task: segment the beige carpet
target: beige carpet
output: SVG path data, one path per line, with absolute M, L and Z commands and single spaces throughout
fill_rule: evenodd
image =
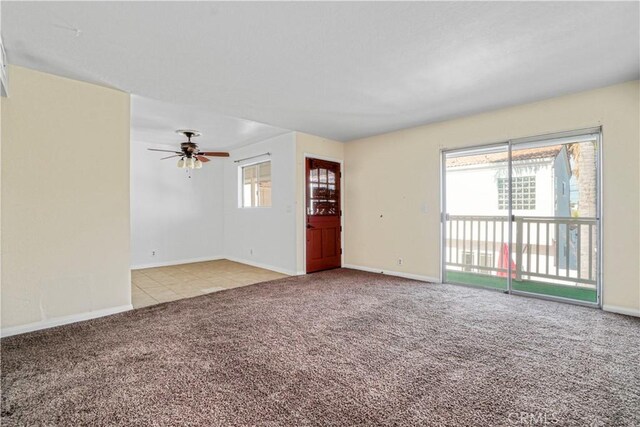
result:
M 2 426 L 64 425 L 209 426 L 354 426 L 377 425 L 400 426 L 493 426 L 530 425 L 627 426 L 640 425 L 640 320 L 587 308 L 446 285 L 435 285 L 343 269 L 249 286 L 158 305 L 104 318 L 2 340 Z

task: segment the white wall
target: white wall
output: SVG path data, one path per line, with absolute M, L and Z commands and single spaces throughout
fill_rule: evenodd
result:
M 292 132 L 231 151 L 231 158 L 226 160 L 224 166 L 224 250 L 226 258 L 261 266 L 288 274 L 296 274 L 296 219 L 295 215 L 296 197 L 296 178 L 295 157 L 296 151 L 295 134 Z M 272 163 L 272 206 L 260 208 L 240 208 L 238 201 L 239 184 L 238 169 L 239 165 L 245 164 L 270 159 Z M 270 151 L 271 156 L 235 164 L 234 160 L 255 156 Z
M 130 308 L 129 231 L 129 95 L 120 91 L 55 76 L 15 66 L 9 66 L 10 98 L 2 98 L 2 216 L 2 243 L 2 334 L 6 335 L 108 313 Z
M 224 159 L 214 158 L 200 169 L 192 171 L 190 179 L 185 169 L 176 168 L 177 159 L 158 160 L 170 154 L 148 151 L 149 147 L 167 149 L 169 146 L 159 146 L 134 140 L 131 145 L 131 268 L 141 268 L 198 261 L 218 258 L 223 255 L 223 193 Z
M 506 209 L 502 210 L 498 208 L 498 178 L 508 178 L 507 163 L 495 164 L 448 168 L 446 173 L 447 213 L 454 215 L 480 215 L 505 216 L 509 214 Z M 534 176 L 536 180 L 536 190 L 535 195 L 536 209 L 526 210 L 514 209 L 512 214 L 520 216 L 554 216 L 555 202 L 555 197 L 553 159 L 542 160 L 536 159 L 536 161 L 515 163 L 512 172 L 514 177 L 523 176 Z

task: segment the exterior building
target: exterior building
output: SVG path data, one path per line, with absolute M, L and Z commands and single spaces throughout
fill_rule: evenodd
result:
M 556 268 L 566 275 L 576 268 L 577 254 L 577 230 L 574 225 L 543 222 L 545 218 L 556 221 L 571 218 L 571 185 L 572 171 L 569 152 L 564 144 L 539 148 L 514 149 L 512 155 L 513 215 L 516 219 L 512 231 L 513 251 L 520 250 L 520 256 L 514 254 L 512 262 L 519 260 L 533 270 Z M 509 244 L 508 227 L 508 197 L 509 185 L 507 151 L 485 154 L 448 158 L 446 165 L 446 208 L 450 223 L 447 227 L 447 262 L 453 269 L 488 274 L 501 274 L 496 269 L 508 267 L 504 248 Z M 518 221 L 523 223 L 518 231 Z M 567 253 L 570 261 L 567 267 Z

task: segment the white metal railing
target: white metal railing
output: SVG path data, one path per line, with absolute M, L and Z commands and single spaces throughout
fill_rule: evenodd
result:
M 550 217 L 515 217 L 510 222 L 508 216 L 475 216 L 447 215 L 445 225 L 445 265 L 455 270 L 506 277 L 511 263 L 512 276 L 514 280 L 533 279 L 542 279 L 553 283 L 596 284 L 596 272 L 597 222 L 596 218 Z M 513 243 L 509 244 L 509 226 Z

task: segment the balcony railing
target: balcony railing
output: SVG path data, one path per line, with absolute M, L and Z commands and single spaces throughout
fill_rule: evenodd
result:
M 446 240 L 445 251 L 445 262 L 448 270 L 455 270 L 495 276 L 507 277 L 510 265 L 513 280 L 536 279 L 557 284 L 595 285 L 597 274 L 597 220 L 593 218 L 549 217 L 515 217 L 512 223 L 507 216 L 470 216 L 448 215 L 445 225 Z M 511 225 L 511 233 L 512 245 L 509 240 L 509 229 Z

